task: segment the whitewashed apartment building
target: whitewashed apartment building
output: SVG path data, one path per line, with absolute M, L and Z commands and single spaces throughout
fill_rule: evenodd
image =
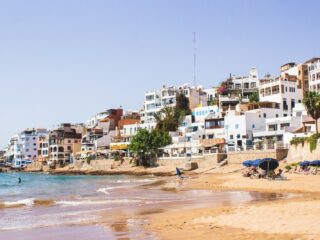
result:
M 143 110 L 141 112 L 141 122 L 145 123 L 154 121 L 154 114 L 160 111 L 167 106 L 172 107 L 176 106 L 176 97 L 179 92 L 181 92 L 189 99 L 190 109 L 192 109 L 196 107 L 200 104 L 206 107 L 207 101 L 208 96 L 201 87 L 190 87 L 186 84 L 178 87 L 173 86 L 169 87 L 163 86 L 161 89 L 147 92 L 145 93 Z
M 307 66 L 308 64 L 309 76 L 309 90 L 311 91 L 320 92 L 320 58 L 314 58 L 306 62 Z
M 260 80 L 259 90 L 259 94 L 260 102 L 273 102 L 277 103 L 282 111 L 281 116 L 288 116 L 292 115 L 292 110 L 297 103 L 302 103 L 303 98 L 303 94 L 302 90 L 298 85 L 298 81 L 287 78 L 281 77 L 272 77 L 268 76 Z

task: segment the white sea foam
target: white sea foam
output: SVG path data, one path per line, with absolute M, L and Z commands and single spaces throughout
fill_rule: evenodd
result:
M 7 201 L 3 202 L 4 205 L 9 206 L 21 205 L 28 206 L 30 207 L 34 205 L 34 200 L 36 199 L 30 198 L 26 199 L 25 199 L 14 201 Z
M 100 188 L 96 191 L 99 192 L 103 193 L 107 195 L 111 194 L 108 192 L 108 188 Z
M 68 206 L 77 206 L 90 205 L 94 205 L 111 204 L 122 204 L 133 203 L 137 203 L 141 202 L 141 200 L 137 200 L 121 199 L 111 199 L 107 200 L 88 200 L 70 201 L 57 201 L 56 203 L 57 205 Z
M 0 229 L 3 230 L 26 229 L 28 229 L 49 226 L 53 226 L 67 224 L 77 224 L 90 221 L 95 221 L 99 220 L 100 216 L 95 214 L 94 215 L 94 211 L 79 211 L 75 212 L 68 212 L 44 214 L 30 217 L 28 213 L 23 215 L 15 216 L 14 219 L 6 218 L 0 218 Z
M 149 182 L 153 182 L 157 180 L 153 179 L 155 180 L 149 179 L 136 179 L 134 180 L 118 180 L 115 182 L 120 183 L 140 183 Z
M 97 192 L 101 192 L 106 194 L 108 195 L 110 194 L 108 190 L 119 189 L 123 188 L 127 188 L 130 186 L 116 186 L 114 187 L 99 188 L 97 191 Z

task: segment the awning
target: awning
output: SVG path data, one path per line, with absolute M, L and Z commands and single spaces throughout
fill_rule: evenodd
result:
M 127 150 L 129 145 L 127 144 L 114 144 L 110 145 L 110 150 Z
M 201 145 L 204 147 L 212 147 L 218 145 L 222 145 L 226 144 L 226 142 L 224 138 L 216 138 L 214 139 L 205 139 L 201 140 Z
M 87 150 L 89 151 L 81 151 L 76 153 L 75 155 L 89 154 L 93 153 L 94 152 Z

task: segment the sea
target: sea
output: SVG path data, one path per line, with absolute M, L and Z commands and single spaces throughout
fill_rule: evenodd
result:
M 187 209 L 208 206 L 219 206 L 229 204 L 238 204 L 269 199 L 287 197 L 286 195 L 272 194 L 264 194 L 256 192 L 232 191 L 184 190 L 183 185 L 188 183 L 188 179 L 181 181 L 170 177 L 173 188 L 164 188 L 162 184 L 167 179 L 163 177 L 114 175 L 109 176 L 71 175 L 55 175 L 40 173 L 31 173 L 16 172 L 12 173 L 0 173 L 0 239 L 29 240 L 74 239 L 80 240 L 89 239 L 97 240 L 108 239 L 112 240 L 139 239 L 158 239 L 155 233 L 146 231 L 144 226 L 148 224 L 148 214 L 172 210 L 183 211 Z

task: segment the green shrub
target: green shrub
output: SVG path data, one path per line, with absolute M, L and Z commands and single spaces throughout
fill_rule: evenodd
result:
M 316 150 L 317 146 L 318 139 L 320 138 L 320 134 L 315 134 L 308 137 L 298 137 L 294 138 L 290 141 L 290 145 L 294 145 L 297 146 L 298 144 L 302 144 L 303 147 L 304 145 L 304 143 L 307 142 L 309 143 L 310 151 L 310 152 L 314 152 L 312 151 Z
M 297 138 L 293 138 L 290 142 L 290 145 L 294 145 L 297 146 L 298 144 L 302 144 L 303 147 L 306 140 L 306 138 L 304 137 L 295 137 Z
M 286 165 L 285 168 L 285 169 L 289 171 L 293 168 L 289 165 Z

